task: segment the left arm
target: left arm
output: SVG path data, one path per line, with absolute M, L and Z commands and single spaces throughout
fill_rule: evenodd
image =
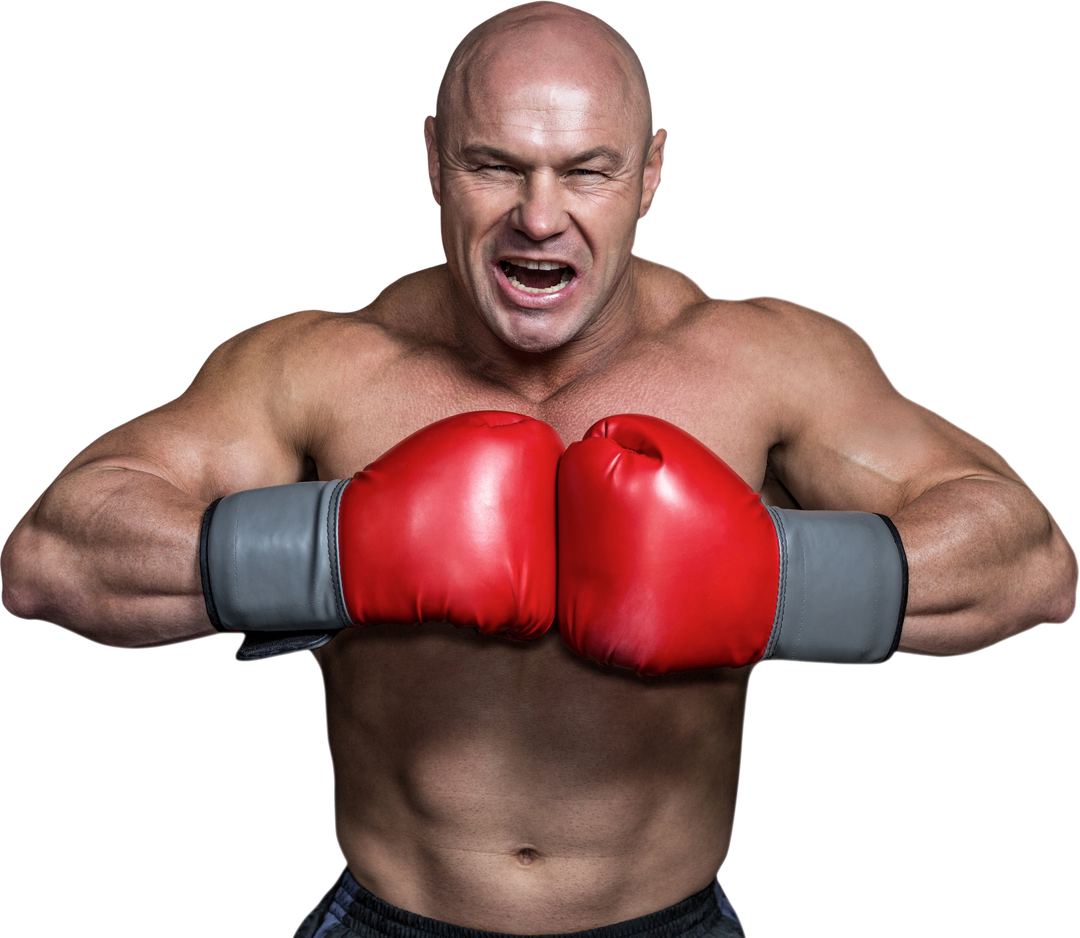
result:
M 1075 601 L 1077 567 L 1075 555 L 1046 509 L 1020 480 L 1003 474 L 986 472 L 937 483 L 903 506 L 893 517 L 909 559 L 909 603 L 899 650 L 929 654 L 954 654 L 977 650 L 1042 622 L 1062 622 L 1071 615 Z
M 854 333 L 830 319 L 775 301 L 758 301 L 780 314 L 789 364 L 780 389 L 784 439 L 769 455 L 773 470 L 803 509 L 860 510 L 887 514 L 903 538 L 909 566 L 909 594 L 900 650 L 928 654 L 958 654 L 977 650 L 1045 621 L 1062 622 L 1071 615 L 1075 601 L 1077 566 L 1075 555 L 1045 508 L 995 451 L 937 416 L 900 396 L 888 382 L 869 349 Z

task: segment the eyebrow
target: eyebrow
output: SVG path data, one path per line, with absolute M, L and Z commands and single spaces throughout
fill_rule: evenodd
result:
M 474 144 L 463 147 L 461 153 L 464 158 L 472 160 L 492 161 L 500 163 L 516 164 L 521 162 L 520 158 L 508 152 L 486 144 Z M 597 146 L 581 153 L 574 155 L 570 159 L 563 161 L 564 165 L 575 165 L 589 162 L 599 159 L 604 160 L 614 165 L 619 165 L 626 161 L 624 154 L 612 148 L 605 146 Z

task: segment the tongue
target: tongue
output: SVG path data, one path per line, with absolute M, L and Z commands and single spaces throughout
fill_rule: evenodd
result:
M 507 274 L 515 279 L 524 286 L 535 288 L 548 288 L 556 285 L 562 280 L 563 269 L 546 270 L 532 269 L 509 264 Z

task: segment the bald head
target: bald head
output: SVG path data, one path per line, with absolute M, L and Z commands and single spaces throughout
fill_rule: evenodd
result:
M 538 2 L 511 8 L 480 24 L 465 36 L 452 55 L 439 89 L 436 118 L 436 138 L 441 147 L 460 120 L 467 120 L 494 92 L 525 85 L 576 86 L 604 99 L 606 105 L 638 125 L 643 146 L 647 150 L 652 134 L 651 104 L 644 71 L 633 49 L 618 32 L 593 15 L 558 3 Z

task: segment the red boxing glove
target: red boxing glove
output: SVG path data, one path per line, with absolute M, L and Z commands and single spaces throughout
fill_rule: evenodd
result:
M 586 658 L 649 673 L 749 664 L 761 657 L 773 625 L 778 583 L 778 544 L 771 519 L 757 494 L 708 449 L 680 428 L 655 418 L 624 414 L 596 423 L 580 442 L 571 443 L 562 460 L 558 480 L 560 577 L 558 611 L 561 633 L 568 646 Z
M 437 422 L 402 441 L 354 477 L 343 491 L 337 520 L 342 589 L 348 614 L 356 624 L 395 622 L 447 622 L 513 638 L 530 639 L 544 634 L 554 619 L 556 563 L 555 494 L 557 465 L 564 446 L 555 431 L 547 424 L 525 416 L 495 411 L 463 414 Z
M 708 448 L 676 426 L 654 417 L 622 414 L 599 422 L 563 454 L 558 477 L 559 573 L 558 614 L 562 638 L 576 652 L 595 661 L 634 669 L 643 674 L 746 665 L 765 657 L 836 661 L 877 661 L 888 657 L 898 640 L 906 592 L 906 567 L 898 536 L 888 519 L 860 512 L 805 512 L 765 508 L 758 494 Z
M 402 441 L 350 480 L 291 484 L 235 493 L 211 505 L 204 519 L 199 557 L 208 616 L 218 630 L 248 633 L 238 658 L 257 658 L 323 645 L 341 628 L 361 624 L 443 622 L 518 639 L 539 638 L 554 620 L 556 577 L 555 489 L 562 442 L 551 426 L 523 415 L 491 411 L 457 415 L 435 423 Z

